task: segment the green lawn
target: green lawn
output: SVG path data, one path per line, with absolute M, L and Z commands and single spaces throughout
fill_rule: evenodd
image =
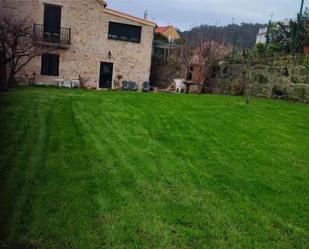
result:
M 0 95 L 0 248 L 37 249 L 151 248 L 262 248 L 309 248 L 309 105 L 262 99 L 255 99 L 247 106 L 242 97 L 112 92 L 43 88 L 20 88 Z

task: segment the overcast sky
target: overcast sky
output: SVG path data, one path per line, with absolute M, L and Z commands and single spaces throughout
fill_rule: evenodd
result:
M 149 19 L 154 21 L 159 25 L 164 25 L 171 24 L 178 27 L 182 30 L 190 29 L 190 27 L 202 24 L 217 25 L 225 25 L 231 23 L 233 18 L 236 23 L 245 22 L 252 22 L 267 23 L 272 12 L 274 15 L 273 20 L 282 20 L 286 18 L 294 18 L 299 11 L 301 0 L 107 0 L 109 7 L 123 11 L 136 16 L 143 17 L 144 10 L 148 10 L 149 15 Z M 305 0 L 305 6 L 309 6 L 309 0 Z

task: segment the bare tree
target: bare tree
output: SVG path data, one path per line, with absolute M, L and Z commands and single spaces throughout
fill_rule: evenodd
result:
M 244 91 L 245 101 L 246 104 L 249 104 L 251 100 L 251 85 L 250 81 L 249 72 L 247 72 L 246 77 L 245 87 Z
M 168 80 L 170 82 L 176 77 L 180 77 L 181 75 L 182 67 L 183 65 L 181 57 L 182 47 L 181 43 L 177 45 L 173 44 L 170 48 L 168 53 L 169 55 L 167 59 L 166 66 L 166 68 Z
M 196 28 L 192 28 L 190 32 L 184 37 L 183 42 L 182 61 L 185 66 L 187 74 L 187 80 L 192 80 L 192 74 L 191 70 L 190 70 L 193 64 L 196 65 L 202 65 L 202 51 L 203 45 L 206 41 L 206 38 L 204 34 L 197 29 Z M 189 93 L 191 84 L 187 82 L 186 85 L 186 93 Z
M 195 83 L 199 84 L 200 92 L 202 92 L 203 88 L 203 84 L 207 81 L 214 66 L 228 54 L 229 50 L 224 41 L 223 36 L 221 41 L 213 41 L 208 39 L 207 34 L 202 32 L 198 29 L 193 28 L 184 40 L 183 55 L 183 62 L 187 69 L 188 73 L 193 64 L 198 73 L 198 76 Z
M 51 50 L 51 48 L 47 48 L 35 42 L 32 30 L 32 24 L 28 21 L 24 19 L 22 20 L 14 20 L 10 18 L 6 18 L 1 21 L 0 26 L 0 56 L 1 54 L 0 64 L 1 68 L 4 72 L 7 68 L 7 75 L 1 79 L 0 86 L 0 90 L 5 90 L 9 87 L 15 86 L 16 77 L 17 73 L 29 63 L 32 59 L 45 53 Z
M 206 38 L 203 33 L 199 32 L 197 29 L 193 28 L 187 35 L 183 40 L 183 46 L 182 59 L 187 71 L 190 71 L 190 67 L 192 63 L 192 60 L 195 54 L 199 52 L 201 49 L 202 45 L 206 40 Z
M 152 59 L 151 80 L 152 84 L 172 90 L 174 86 L 171 82 L 176 78 L 184 77 L 184 72 L 185 70 L 182 58 L 182 54 L 183 46 L 180 42 L 176 44 L 171 42 L 167 43 L 161 41 L 155 40 L 154 45 L 154 53 Z

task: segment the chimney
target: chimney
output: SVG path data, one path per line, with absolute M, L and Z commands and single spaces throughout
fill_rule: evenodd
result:
M 148 11 L 146 9 L 144 12 L 144 19 L 147 20 L 148 18 Z

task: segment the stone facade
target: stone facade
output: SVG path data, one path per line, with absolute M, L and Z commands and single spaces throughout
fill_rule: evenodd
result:
M 35 75 L 35 83 L 55 84 L 55 79 L 63 78 L 68 79 L 77 79 L 79 75 L 87 79 L 86 86 L 93 88 L 99 88 L 100 68 L 100 62 L 110 62 L 114 64 L 113 73 L 113 83 L 118 75 L 122 75 L 124 80 L 133 81 L 137 83 L 140 88 L 144 81 L 149 81 L 151 62 L 152 47 L 153 35 L 155 24 L 146 20 L 130 16 L 104 7 L 101 0 L 0 0 L 0 17 L 10 16 L 14 18 L 24 18 L 34 23 L 43 24 L 44 14 L 44 4 L 52 4 L 62 6 L 61 13 L 61 27 L 71 28 L 71 44 L 69 48 L 58 48 L 50 52 L 60 54 L 59 76 L 45 76 L 41 75 L 41 58 L 37 57 L 26 66 L 19 76 L 21 78 L 31 75 Z M 109 22 L 114 22 L 138 26 L 142 27 L 140 43 L 112 40 L 108 39 L 108 32 Z

